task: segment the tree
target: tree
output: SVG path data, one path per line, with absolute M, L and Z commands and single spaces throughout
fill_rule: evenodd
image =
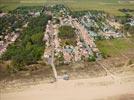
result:
M 75 30 L 70 26 L 61 26 L 59 29 L 59 37 L 64 39 L 73 38 L 75 37 Z
M 17 42 L 8 47 L 7 51 L 3 54 L 2 59 L 5 60 L 11 60 L 12 62 L 12 66 L 17 70 L 21 70 L 25 69 L 25 66 L 31 64 L 37 63 L 37 61 L 41 59 L 41 57 L 43 54 L 45 47 L 42 40 L 43 38 L 44 33 L 43 32 L 46 26 L 47 22 L 49 18 L 48 16 L 42 14 L 42 15 L 35 18 L 30 18 L 29 21 L 28 27 L 24 30 L 23 31 L 21 35 L 17 41 Z M 14 23 L 14 18 L 12 17 L 13 18 L 9 20 L 10 23 Z M 15 27 L 14 27 L 15 29 L 17 24 L 17 26 L 18 28 L 18 24 L 20 23 L 16 24 Z
M 33 34 L 31 37 L 32 42 L 35 44 L 41 44 L 42 43 L 43 35 L 45 34 L 41 33 L 36 33 L 38 34 Z

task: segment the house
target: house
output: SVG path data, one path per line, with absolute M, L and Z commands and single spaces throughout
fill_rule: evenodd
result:
M 130 21 L 125 24 L 129 24 L 130 26 L 134 26 L 134 19 L 131 19 Z
M 16 40 L 19 36 L 19 34 L 17 32 L 11 39 L 10 41 L 13 42 L 17 41 Z
M 71 62 L 71 58 L 73 57 L 70 56 L 72 55 L 67 52 L 65 50 L 63 53 L 64 61 L 64 63 L 70 63 Z
M 4 45 L 4 41 L 0 41 L 0 46 Z
M 40 12 L 35 12 L 37 13 L 34 13 L 35 18 L 36 17 L 40 16 Z
M 0 13 L 0 17 L 2 17 L 6 15 L 8 13 Z

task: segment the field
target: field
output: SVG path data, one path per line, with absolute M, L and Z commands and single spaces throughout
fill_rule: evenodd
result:
M 1 6 L 4 10 L 8 11 L 9 10 L 15 9 L 18 6 L 25 6 L 42 5 L 54 3 L 56 4 L 57 3 L 59 4 L 60 3 L 64 4 L 70 8 L 72 8 L 70 9 L 74 11 L 89 10 L 103 10 L 111 14 L 118 15 L 125 15 L 117 10 L 120 9 L 125 8 L 134 9 L 134 3 L 132 2 L 133 3 L 124 2 L 120 2 L 117 0 L 9 0 L 11 1 L 7 0 L 0 0 L 0 8 Z
M 112 57 L 121 55 L 122 56 L 127 55 L 124 53 L 128 52 L 132 52 L 134 49 L 134 37 L 130 37 L 132 38 L 126 38 L 128 39 L 123 38 L 119 39 L 107 40 L 97 41 L 96 43 L 99 49 L 103 54 L 104 52 L 104 55 Z

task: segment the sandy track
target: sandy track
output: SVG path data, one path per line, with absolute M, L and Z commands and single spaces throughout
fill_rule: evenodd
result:
M 58 82 L 50 84 L 39 84 L 28 88 L 24 90 L 19 92 L 5 93 L 1 93 L 1 98 L 0 100 L 94 100 L 99 99 L 104 100 L 102 99 L 108 100 L 110 99 L 105 99 L 109 97 L 114 97 L 126 94 L 130 94 L 134 95 L 134 76 L 124 77 L 120 77 L 120 80 L 111 78 L 110 76 L 106 76 L 108 77 L 103 77 L 88 79 L 71 80 L 67 81 L 59 80 Z M 132 81 L 125 81 L 126 79 Z M 116 100 L 120 100 L 118 99 L 113 99 Z

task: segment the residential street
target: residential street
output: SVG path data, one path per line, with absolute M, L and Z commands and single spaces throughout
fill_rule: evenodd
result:
M 54 64 L 54 46 L 56 45 L 54 44 L 54 33 L 55 33 L 53 24 L 50 21 L 47 27 L 46 33 L 48 33 L 48 36 L 45 37 L 45 35 L 44 35 L 44 39 L 47 39 L 45 40 L 47 42 L 48 46 L 46 47 L 47 48 L 47 50 L 44 50 L 44 58 L 45 58 L 45 56 L 47 56 L 48 62 L 52 66 L 52 69 L 54 74 L 55 79 L 57 79 L 57 72 Z M 48 37 L 50 37 L 48 38 Z M 49 49 L 50 48 L 50 49 Z

